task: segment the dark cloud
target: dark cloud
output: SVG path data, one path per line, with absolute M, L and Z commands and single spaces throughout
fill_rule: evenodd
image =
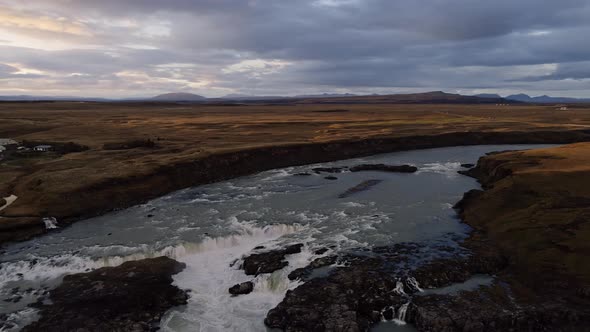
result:
M 51 93 L 124 96 L 179 90 L 211 95 L 231 93 L 290 94 L 331 91 L 378 92 L 437 89 L 469 93 L 493 91 L 543 93 L 558 91 L 572 95 L 583 94 L 588 89 L 590 46 L 585 37 L 590 33 L 590 3 L 586 0 L 566 0 L 541 3 L 537 0 L 503 0 L 491 1 L 455 0 L 394 1 L 386 0 L 312 0 L 290 1 L 258 0 L 30 0 L 17 6 L 11 0 L 0 0 L 0 14 L 19 18 L 0 24 L 0 71 L 0 85 L 0 92 L 27 89 L 36 90 L 51 85 Z M 16 71 L 26 76 L 14 78 Z
M 558 64 L 553 72 L 549 74 L 543 75 L 535 75 L 519 78 L 512 81 L 520 82 L 533 82 L 548 81 L 571 80 L 586 80 L 590 81 L 590 61 L 586 62 L 582 62 L 568 63 Z

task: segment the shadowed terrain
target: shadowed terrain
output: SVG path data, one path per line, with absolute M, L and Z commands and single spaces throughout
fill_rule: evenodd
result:
M 477 169 L 473 171 L 487 190 L 468 199 L 463 215 L 465 222 L 485 232 L 510 258 L 512 270 L 516 271 L 526 280 L 537 282 L 537 287 L 546 286 L 562 288 L 562 292 L 575 291 L 589 295 L 590 285 L 590 265 L 587 260 L 590 252 L 590 188 L 586 182 L 590 179 L 590 143 L 580 143 L 555 148 L 503 153 L 484 157 L 480 161 Z

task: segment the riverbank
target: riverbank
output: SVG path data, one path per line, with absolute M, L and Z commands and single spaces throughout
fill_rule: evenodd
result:
M 590 140 L 590 130 L 572 131 L 461 132 L 430 135 L 343 141 L 311 144 L 301 144 L 256 148 L 230 152 L 213 154 L 190 160 L 183 160 L 152 168 L 148 171 L 113 178 L 91 177 L 73 180 L 70 172 L 52 172 L 50 178 L 44 177 L 44 173 L 34 173 L 18 178 L 11 191 L 20 198 L 1 213 L 0 223 L 0 242 L 24 240 L 47 232 L 42 219 L 47 217 L 56 218 L 60 227 L 79 220 L 102 214 L 114 210 L 129 207 L 183 188 L 215 182 L 277 168 L 338 160 L 389 152 L 452 146 L 482 145 L 489 144 L 520 144 L 569 143 Z
M 590 253 L 590 187 L 587 182 L 590 178 L 590 143 L 580 143 L 554 148 L 495 154 L 483 157 L 479 161 L 477 167 L 467 173 L 480 181 L 485 190 L 469 192 L 461 204 L 461 217 L 468 224 L 484 234 L 509 258 L 508 272 L 514 276 L 514 280 L 547 297 L 552 296 L 589 299 L 590 293 L 590 262 L 588 258 Z

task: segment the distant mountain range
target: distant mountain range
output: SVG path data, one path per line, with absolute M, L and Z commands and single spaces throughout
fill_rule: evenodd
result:
M 168 93 L 166 94 L 162 94 L 151 98 L 148 100 L 157 101 L 164 101 L 183 102 L 206 101 L 209 99 L 203 96 L 190 93 Z
M 373 95 L 337 97 L 322 97 L 306 98 L 296 99 L 300 103 L 321 103 L 326 104 L 330 103 L 334 104 L 341 103 L 366 104 L 385 104 L 389 103 L 396 104 L 434 104 L 438 103 L 445 104 L 486 104 L 509 103 L 518 103 L 515 101 L 510 101 L 500 97 L 490 98 L 486 97 L 466 96 L 458 94 L 452 94 L 438 91 L 424 93 L 404 94 L 378 95 Z
M 545 96 L 531 97 L 525 94 L 516 94 L 505 97 L 495 94 L 480 94 L 473 96 L 446 93 L 441 91 L 407 94 L 370 95 L 340 94 L 327 93 L 291 96 L 253 96 L 237 94 L 232 94 L 217 98 L 208 98 L 195 94 L 182 92 L 161 94 L 153 97 L 143 98 L 114 99 L 65 96 L 33 96 L 29 95 L 7 96 L 0 96 L 0 101 L 57 101 L 92 102 L 174 102 L 197 103 L 224 103 L 228 102 L 255 103 L 267 102 L 280 104 L 289 103 L 415 103 L 457 103 L 466 104 L 471 103 L 475 104 L 488 103 L 514 103 L 518 102 L 531 103 L 551 103 L 555 104 L 568 103 L 590 103 L 590 99 Z
M 551 104 L 570 103 L 590 103 L 590 98 L 580 98 L 558 97 L 553 97 L 545 95 L 542 96 L 532 97 L 526 94 L 515 94 L 504 97 L 504 98 L 509 100 L 522 102 L 529 103 L 547 103 Z M 475 97 L 492 98 L 502 98 L 497 94 L 479 94 Z

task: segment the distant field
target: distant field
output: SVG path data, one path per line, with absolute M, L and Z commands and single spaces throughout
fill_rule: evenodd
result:
M 590 127 L 590 107 L 579 106 L 566 111 L 557 111 L 554 106 L 532 106 L 456 105 L 451 104 L 433 105 L 296 105 L 274 106 L 257 105 L 245 106 L 220 106 L 135 103 L 0 103 L 0 137 L 9 137 L 18 139 L 74 141 L 98 149 L 105 143 L 131 139 L 158 138 L 165 140 L 160 144 L 164 149 L 179 148 L 212 152 L 222 149 L 237 149 L 268 144 L 286 144 L 381 136 L 396 136 L 437 133 L 446 131 L 473 130 L 581 129 Z

